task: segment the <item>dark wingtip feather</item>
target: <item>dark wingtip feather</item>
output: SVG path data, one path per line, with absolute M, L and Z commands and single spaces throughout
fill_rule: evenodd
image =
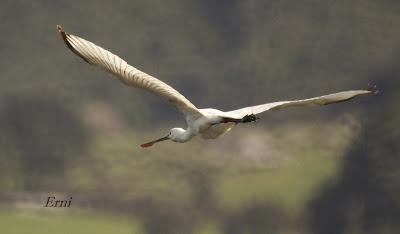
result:
M 86 62 L 90 64 L 90 62 L 81 54 L 74 48 L 68 40 L 68 38 L 66 38 L 70 35 L 67 33 L 66 33 L 60 25 L 57 25 L 57 28 L 63 40 L 69 49 L 74 53 L 80 57 Z
M 378 94 L 379 92 L 379 90 L 378 90 L 376 85 L 373 85 L 369 84 L 369 88 L 367 90 L 371 92 L 373 94 Z

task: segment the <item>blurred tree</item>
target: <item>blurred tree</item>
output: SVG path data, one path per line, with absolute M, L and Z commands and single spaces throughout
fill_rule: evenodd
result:
M 10 97 L 5 100 L 4 105 L 0 110 L 0 127 L 1 131 L 0 140 L 1 156 L 7 164 L 0 165 L 0 167 L 7 167 L 9 163 L 17 162 L 21 164 L 21 173 L 23 174 L 24 182 L 23 188 L 27 190 L 40 190 L 45 187 L 49 189 L 64 189 L 64 168 L 66 168 L 69 161 L 77 157 L 82 157 L 87 141 L 87 134 L 80 120 L 76 117 L 72 111 L 66 108 L 59 102 L 39 96 L 31 95 L 32 96 Z M 14 178 L 5 176 L 9 181 Z
M 392 105 L 400 100 L 399 92 L 400 84 L 399 80 L 400 70 L 397 64 L 398 59 L 394 59 L 392 64 L 387 66 L 370 76 L 378 81 L 381 92 L 374 102 L 368 108 L 375 111 L 365 118 L 366 122 L 360 135 L 347 153 L 341 174 L 337 182 L 325 185 L 318 196 L 310 203 L 311 213 L 311 221 L 313 233 L 333 233 L 337 234 L 364 233 L 397 233 L 400 229 L 400 176 L 398 168 L 400 167 L 400 132 L 397 127 L 400 117 L 400 113 L 396 107 Z

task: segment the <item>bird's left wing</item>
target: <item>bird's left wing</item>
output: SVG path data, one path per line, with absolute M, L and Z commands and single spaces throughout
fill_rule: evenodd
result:
M 302 106 L 310 106 L 325 105 L 339 102 L 343 102 L 351 99 L 357 96 L 370 94 L 373 93 L 377 93 L 376 86 L 375 86 L 369 90 L 353 90 L 340 92 L 326 95 L 307 99 L 274 102 L 260 105 L 253 106 L 227 112 L 225 112 L 227 117 L 236 118 L 242 118 L 247 115 L 258 114 L 270 110 L 277 110 L 289 107 Z
M 131 66 L 118 56 L 82 38 L 68 33 L 63 30 L 61 26 L 57 26 L 58 30 L 67 46 L 70 50 L 80 57 L 89 64 L 98 66 L 116 76 L 121 81 L 127 85 L 144 89 L 161 97 L 177 107 L 179 109 L 188 117 L 195 119 L 203 116 L 201 112 L 186 98 L 172 87 L 156 78 L 145 73 Z

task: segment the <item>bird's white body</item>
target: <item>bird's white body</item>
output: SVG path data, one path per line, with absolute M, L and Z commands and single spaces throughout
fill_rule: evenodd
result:
M 188 117 L 186 119 L 188 125 L 187 132 L 187 136 L 191 136 L 183 142 L 190 140 L 194 136 L 199 134 L 205 139 L 214 139 L 222 135 L 230 130 L 236 123 L 221 123 L 222 118 L 228 115 L 224 112 L 216 109 L 206 108 L 208 109 L 198 109 L 203 115 L 202 117 L 195 119 Z
M 58 30 L 69 49 L 90 64 L 98 66 L 111 73 L 122 82 L 128 85 L 143 89 L 153 93 L 164 99 L 179 109 L 184 114 L 188 125 L 186 129 L 178 128 L 171 129 L 167 136 L 162 138 L 142 145 L 142 147 L 148 147 L 157 142 L 170 139 L 175 142 L 187 142 L 195 136 L 200 134 L 204 139 L 214 139 L 222 135 L 232 129 L 236 124 L 241 123 L 252 122 L 259 118 L 254 115 L 270 110 L 275 110 L 293 106 L 307 106 L 324 105 L 349 100 L 356 96 L 378 92 L 372 89 L 368 90 L 353 90 L 340 92 L 313 98 L 289 101 L 281 101 L 252 106 L 226 112 L 214 109 L 199 109 L 181 94 L 170 86 L 154 77 L 143 72 L 133 67 L 128 64 L 118 56 L 86 40 L 74 35 L 67 33 L 59 26 L 57 26 Z

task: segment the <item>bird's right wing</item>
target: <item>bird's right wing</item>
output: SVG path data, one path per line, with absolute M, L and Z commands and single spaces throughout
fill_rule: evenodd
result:
M 135 68 L 128 64 L 122 59 L 116 55 L 91 42 L 74 35 L 68 33 L 63 30 L 61 26 L 57 26 L 58 30 L 67 46 L 70 50 L 80 57 L 89 64 L 98 66 L 116 76 L 121 81 L 127 85 L 144 89 L 161 97 L 177 107 L 179 109 L 188 117 L 195 119 L 203 116 L 199 110 L 187 99 L 183 95 L 167 84 Z
M 226 117 L 237 118 L 242 118 L 246 115 L 257 114 L 270 110 L 276 110 L 285 108 L 289 107 L 302 106 L 310 106 L 325 105 L 349 100 L 357 96 L 370 94 L 373 93 L 377 93 L 376 85 L 369 90 L 353 90 L 340 92 L 326 95 L 307 99 L 274 102 L 260 105 L 253 106 L 227 112 L 225 111 Z

